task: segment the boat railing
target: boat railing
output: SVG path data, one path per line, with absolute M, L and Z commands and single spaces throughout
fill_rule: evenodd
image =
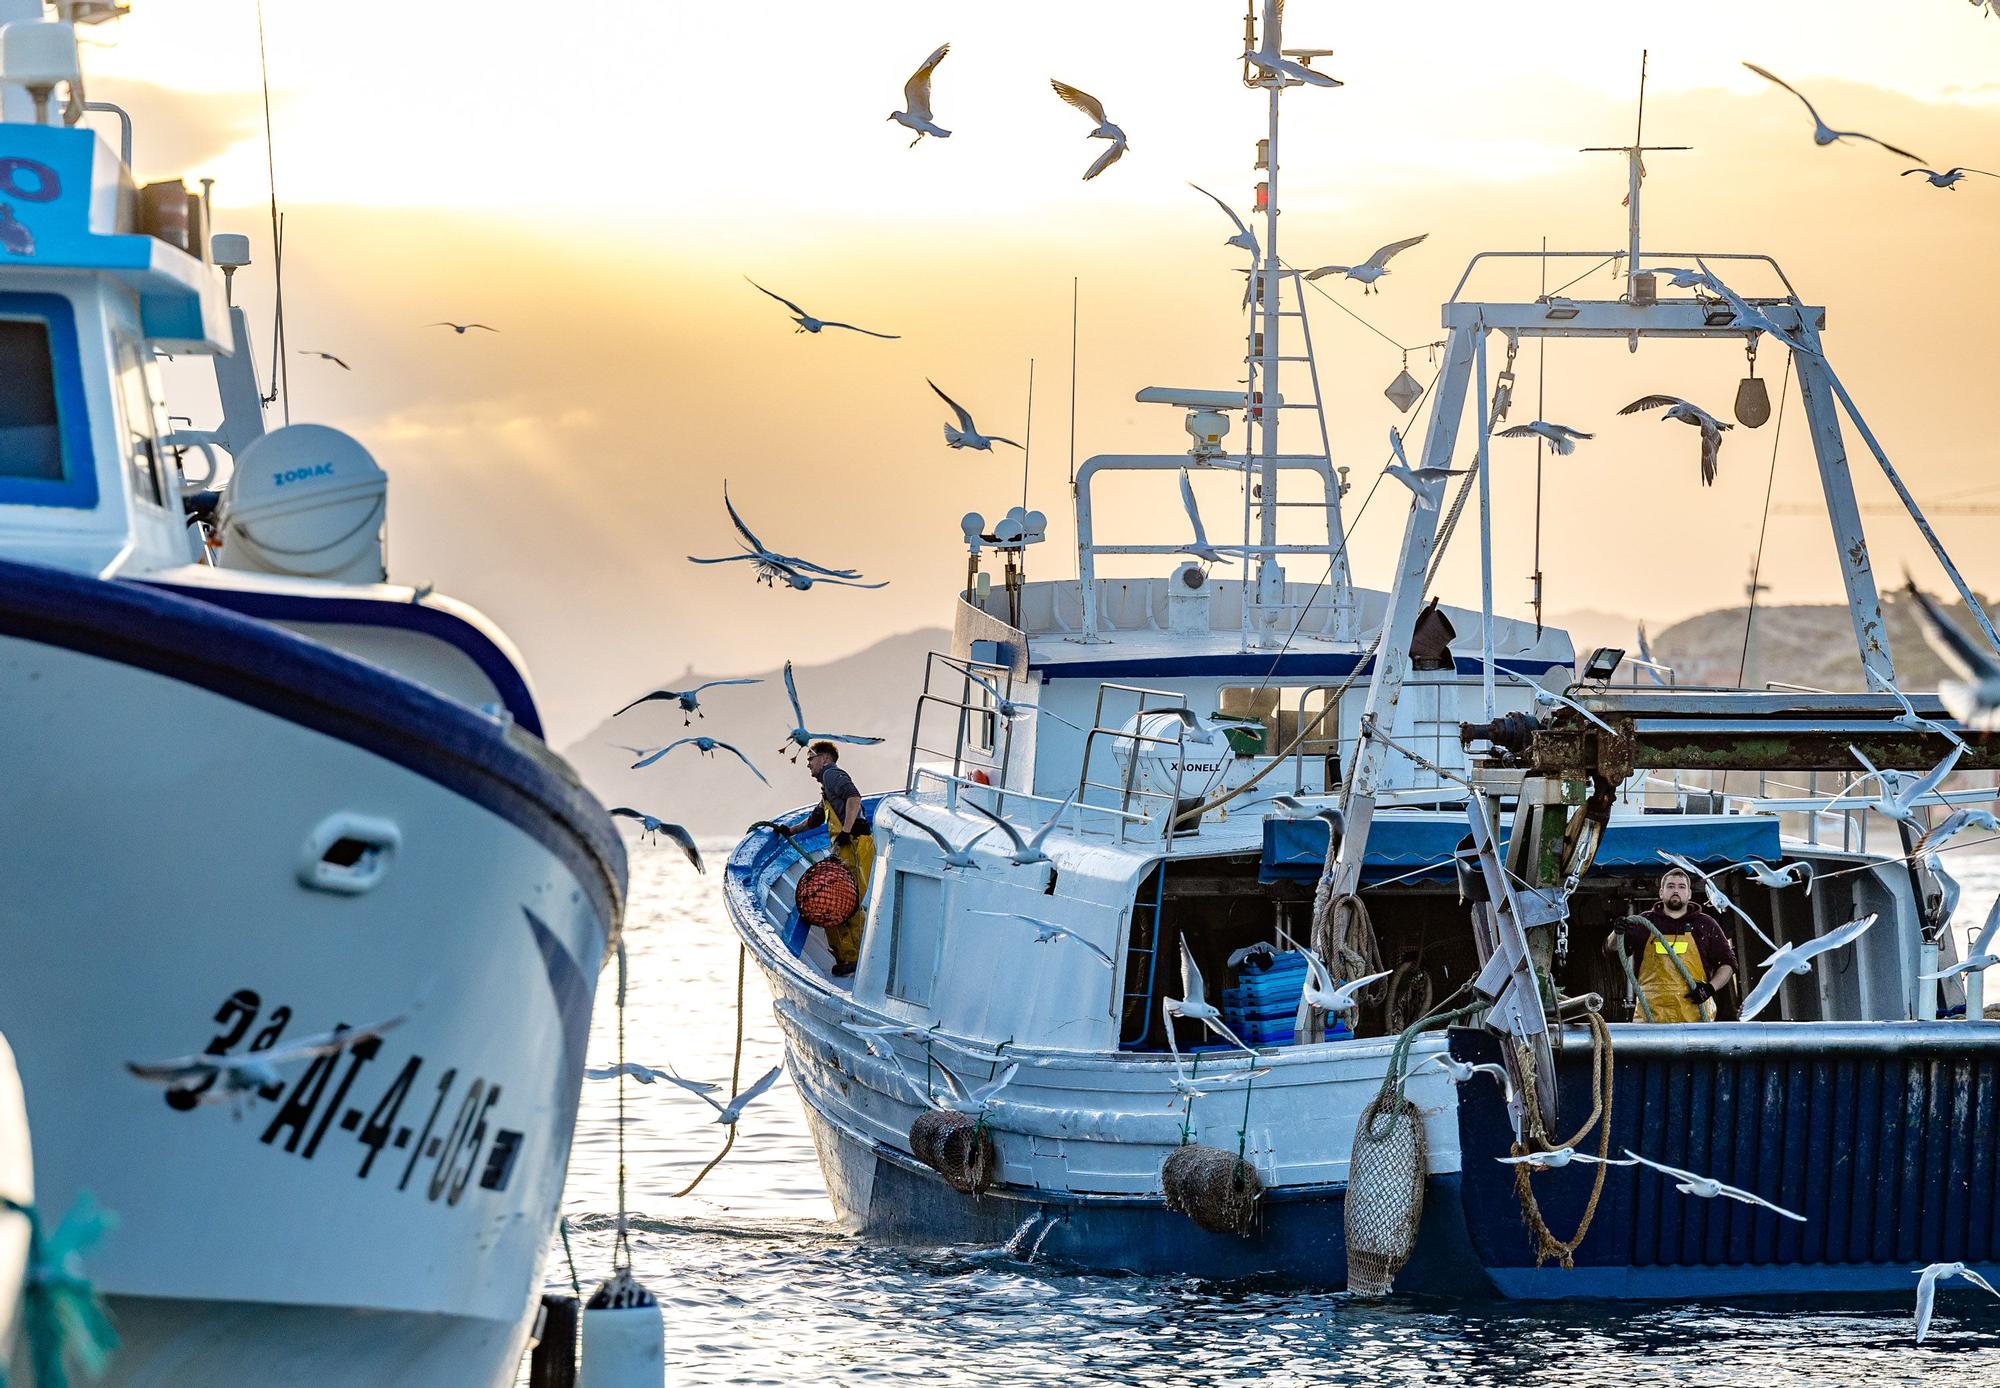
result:
M 1064 809 L 1069 831 L 1079 837 L 1101 835 L 1124 839 L 1127 824 L 1145 824 L 1149 816 L 1105 805 L 1085 803 L 1079 799 L 1066 806 L 1054 797 L 1020 789 L 1011 789 L 932 767 L 917 767 L 908 791 L 910 799 L 923 799 L 927 794 L 926 785 L 935 786 L 945 808 L 955 811 L 968 799 L 1005 818 L 1010 807 L 1025 804 L 1044 806 L 1049 810 Z M 1029 829 L 1038 829 L 1040 824 L 1029 824 Z
M 1117 796 L 1116 809 L 1120 812 L 1118 838 L 1124 842 L 1134 826 L 1146 824 L 1157 818 L 1157 837 L 1170 837 L 1182 801 L 1186 732 L 1195 716 L 1183 692 L 1110 682 L 1100 683 L 1090 729 L 1086 732 L 1075 799 L 1078 804 L 1107 809 L 1089 799 L 1093 789 Z M 1173 786 L 1171 792 L 1151 789 L 1139 783 L 1141 752 L 1150 745 L 1172 750 Z M 1126 749 L 1123 767 L 1115 781 L 1092 780 L 1092 767 L 1101 739 L 1109 739 L 1115 759 L 1118 748 Z M 1107 697 L 1118 700 L 1130 695 L 1135 707 L 1124 724 L 1108 724 L 1105 711 Z M 1144 731 L 1146 716 L 1161 713 L 1180 714 L 1172 737 Z
M 1012 669 L 1005 665 L 954 657 L 940 651 L 928 652 L 923 688 L 916 701 L 904 785 L 914 792 L 920 756 L 948 761 L 952 776 L 968 775 L 972 767 L 983 771 L 995 782 L 1005 785 L 1010 767 L 1015 720 L 1002 718 L 990 693 L 974 680 L 973 673 L 993 684 L 1010 702 L 1014 694 Z M 935 715 L 929 722 L 946 721 L 950 726 L 950 747 L 927 744 L 927 711 Z

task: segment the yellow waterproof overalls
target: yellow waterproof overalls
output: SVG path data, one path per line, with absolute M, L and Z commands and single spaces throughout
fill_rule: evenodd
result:
M 1671 948 L 1690 976 L 1698 983 L 1707 979 L 1704 963 L 1691 933 L 1673 934 L 1662 930 L 1660 939 L 1648 934 L 1641 945 L 1635 973 L 1639 989 L 1647 1008 L 1635 1008 L 1634 1021 L 1662 1023 L 1687 1023 L 1713 1020 L 1715 1013 L 1713 1001 L 1697 1005 L 1687 995 L 1687 983 L 1665 951 Z
M 837 964 L 855 964 L 858 960 L 865 924 L 865 910 L 875 854 L 872 832 L 856 832 L 845 847 L 834 843 L 832 851 L 854 877 L 859 893 L 856 910 L 846 921 L 826 929 L 827 944 Z M 830 839 L 838 839 L 842 820 L 840 812 L 830 800 L 823 798 L 821 808 Z M 857 821 L 857 831 L 865 821 L 865 817 Z

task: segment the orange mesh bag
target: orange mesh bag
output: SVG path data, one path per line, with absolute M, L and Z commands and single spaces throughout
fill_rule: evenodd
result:
M 836 859 L 828 858 L 812 865 L 800 878 L 795 895 L 795 901 L 800 917 L 807 925 L 823 928 L 839 925 L 850 918 L 859 905 L 859 893 L 853 877 L 847 867 Z

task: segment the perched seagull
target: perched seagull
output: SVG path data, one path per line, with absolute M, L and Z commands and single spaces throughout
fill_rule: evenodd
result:
M 2000 820 L 1991 811 L 1975 808 L 1960 808 L 1953 811 L 1937 824 L 1924 832 L 1915 846 L 1917 852 L 1932 851 L 1968 828 L 1977 828 L 1989 833 L 2000 832 Z
M 1911 822 L 1915 819 L 1918 802 L 1932 793 L 1951 772 L 1964 749 L 1962 742 L 1953 748 L 1938 765 L 1919 777 L 1908 778 L 1900 771 L 1879 769 L 1851 743 L 1849 751 L 1864 767 L 1866 774 L 1856 779 L 1830 800 L 1825 808 L 1829 810 L 1855 788 L 1870 781 L 1880 784 L 1885 794 L 1870 800 L 1856 802 L 1858 808 L 1874 810 L 1900 822 Z
M 309 349 L 295 349 L 301 355 L 308 355 L 329 361 L 347 371 L 351 371 L 351 367 L 342 359 L 331 353 Z
M 1957 1277 L 2000 1297 L 2000 1292 L 1982 1276 L 1961 1261 L 1933 1263 L 1921 1270 L 1915 1305 L 1915 1341 L 1920 1344 L 1926 1339 L 1933 1315 L 1937 1282 L 1941 1280 Z
M 220 1081 L 216 1092 L 203 1098 L 203 1102 L 243 1101 L 262 1088 L 282 1082 L 280 1067 L 335 1054 L 362 1041 L 378 1038 L 408 1020 L 415 1007 L 381 1022 L 360 1027 L 342 1028 L 238 1055 L 188 1055 L 151 1063 L 127 1062 L 127 1071 L 140 1078 L 167 1086 L 171 1090 L 185 1090 L 207 1079 Z
M 1385 970 L 1336 986 L 1326 965 L 1311 950 L 1300 948 L 1308 967 L 1308 976 L 1302 995 L 1303 1002 L 1330 1015 L 1335 1015 L 1358 1010 L 1360 1004 L 1358 995 L 1361 990 L 1389 976 L 1392 971 Z
M 1807 896 L 1811 895 L 1815 877 L 1815 870 L 1809 861 L 1801 860 L 1774 866 L 1755 859 L 1751 859 L 1733 866 L 1761 885 L 1777 890 L 1804 883 Z
M 934 124 L 931 103 L 931 80 L 933 72 L 947 55 L 951 46 L 947 43 L 939 46 L 916 70 L 906 82 L 904 93 L 906 109 L 893 112 L 886 118 L 917 132 L 909 147 L 914 147 L 926 135 L 949 139 L 951 132 Z
M 1994 953 L 1996 935 L 2000 935 L 2000 896 L 1996 898 L 1978 935 L 1973 939 L 1967 958 L 1934 973 L 1920 974 L 1920 978 L 1937 979 L 1986 969 L 2000 963 L 2000 956 Z
M 1655 685 L 1666 686 L 1666 680 L 1660 671 L 1653 667 L 1658 664 L 1650 648 L 1644 621 L 1640 620 L 1637 627 L 1636 642 L 1640 661 L 1644 663 L 1640 666 Z
M 1558 456 L 1568 456 L 1574 453 L 1577 441 L 1593 439 L 1595 434 L 1583 432 L 1558 424 L 1537 420 L 1527 424 L 1514 426 L 1498 432 L 1494 437 L 1513 438 L 1539 437 L 1549 442 Z
M 942 855 L 944 869 L 978 870 L 981 866 L 972 855 L 973 850 L 981 840 L 995 831 L 991 826 L 982 830 L 961 846 L 956 846 L 940 831 L 925 821 L 919 819 L 905 810 L 892 805 L 886 808 L 895 818 L 908 823 L 928 836 L 936 843 Z
M 1718 913 L 1732 913 L 1741 919 L 1758 938 L 1773 949 L 1780 948 L 1742 908 L 1732 901 L 1721 888 L 1717 879 L 1721 873 L 1708 874 L 1686 857 L 1666 850 L 1658 850 L 1658 857 L 1672 867 L 1688 874 L 1691 880 L 1699 880 L 1703 885 L 1707 904 Z M 1723 872 L 1732 870 L 1724 867 Z
M 1308 272 L 1303 277 L 1307 280 L 1315 280 L 1333 274 L 1341 274 L 1347 279 L 1361 282 L 1364 286 L 1364 293 L 1380 293 L 1375 281 L 1389 272 L 1387 266 L 1389 260 L 1399 253 L 1424 241 L 1428 237 L 1426 233 L 1382 246 L 1368 260 L 1356 265 L 1324 265 Z
M 1073 791 L 1029 839 L 1024 840 L 1012 824 L 983 805 L 972 801 L 967 802 L 972 810 L 992 820 L 1012 843 L 1015 848 L 1009 862 L 1022 866 L 1049 861 L 1043 849 L 1044 844 L 1077 798 Z
M 1413 468 L 1407 459 L 1399 432 L 1392 425 L 1389 435 L 1395 461 L 1384 470 L 1415 494 L 1417 508 L 1432 511 L 1438 510 L 1443 487 L 1448 478 L 1461 475 L 1463 470 L 1429 467 Z
M 978 673 L 964 666 L 955 666 L 971 681 L 981 687 L 993 699 L 993 709 L 1003 721 L 1010 723 L 1027 713 L 1040 711 L 1042 715 L 1079 731 L 1076 724 L 1050 711 L 1041 711 L 1038 705 L 1010 700 L 1003 695 L 996 684 Z
M 1753 63 L 1744 62 L 1744 66 L 1761 77 L 1787 90 L 1804 104 L 1815 125 L 1813 136 L 1816 146 L 1825 146 L 1844 139 L 1859 139 L 1874 143 L 1888 151 L 1921 164 L 1927 163 L 1923 157 L 1890 144 L 1873 136 L 1857 131 L 1836 131 L 1825 123 L 1811 103 L 1804 95 L 1769 71 Z
M 1578 1151 L 1571 1147 L 1565 1146 L 1546 1151 L 1529 1153 L 1519 1156 L 1497 1157 L 1499 1163 L 1513 1165 L 1530 1165 L 1549 1168 L 1562 1168 L 1574 1162 L 1611 1166 L 1632 1166 L 1637 1164 L 1636 1160 L 1603 1158 Z
M 1999 177 L 1991 172 L 1963 166 L 1955 166 L 1942 172 L 1924 168 L 1916 168 L 1905 170 L 1902 176 L 1909 176 L 1919 174 L 1926 177 L 1931 186 L 1955 192 L 1955 184 L 1969 174 Z
M 782 1072 L 782 1064 L 773 1067 L 750 1086 L 725 1104 L 711 1097 L 709 1091 L 716 1089 L 717 1085 L 685 1079 L 670 1073 L 662 1073 L 660 1077 L 694 1094 L 715 1109 L 717 1115 L 713 1122 L 732 1127 L 736 1124 L 747 1105 L 768 1090 Z
M 1183 936 L 1180 944 L 1183 997 L 1179 999 L 1162 998 L 1163 1012 L 1168 1019 L 1175 1017 L 1200 1021 L 1210 1030 L 1254 1058 L 1255 1051 L 1234 1034 L 1223 1022 L 1219 1009 L 1206 1001 L 1204 981 Z M 1174 1042 L 1172 1026 L 1170 1022 L 1166 1028 L 1170 1047 L 1178 1059 L 1179 1052 Z
M 732 678 L 707 681 L 685 690 L 657 689 L 627 704 L 615 712 L 613 718 L 647 702 L 656 701 L 672 701 L 677 703 L 684 716 L 684 726 L 690 725 L 695 716 L 705 717 L 701 710 L 699 696 L 703 691 L 716 687 L 754 685 L 763 681 L 753 678 Z
M 1906 577 L 1906 590 L 1915 599 L 1926 640 L 1957 678 L 1939 683 L 1938 696 L 1948 712 L 1966 728 L 1989 732 L 2000 726 L 2000 662 L 1985 644 L 1974 641 L 1927 595 Z
M 1917 714 L 1908 698 L 1895 683 L 1871 666 L 1863 669 L 1868 682 L 1879 691 L 1891 695 L 1900 706 L 1900 712 L 1893 720 L 1896 724 L 1914 732 L 1934 733 L 1944 737 L 1961 750 L 1967 750 L 1965 742 L 1953 731 L 1934 720 L 1924 718 Z
M 1503 1066 L 1493 1063 L 1471 1063 L 1461 1062 L 1447 1052 L 1439 1051 L 1411 1069 L 1410 1075 L 1427 1064 L 1437 1063 L 1454 1085 L 1463 1085 L 1482 1072 L 1490 1075 L 1501 1089 L 1504 1100 L 1510 1105 L 1515 1101 L 1509 1074 Z
M 784 667 L 783 678 L 796 724 L 787 734 L 787 741 L 779 746 L 782 753 L 789 746 L 793 763 L 815 741 L 824 741 L 854 745 L 877 745 L 885 740 L 878 736 L 844 735 L 811 731 L 806 728 L 793 673 L 792 663 L 788 660 Z
M 1020 921 L 1034 927 L 1037 933 L 1034 943 L 1043 944 L 1064 939 L 1072 940 L 1098 958 L 1109 967 L 1114 966 L 1114 961 L 1108 953 L 1076 932 L 1064 926 L 1018 912 L 971 910 L 968 914 Z
M 1562 694 L 1549 690 L 1521 673 L 1501 666 L 1496 663 L 1493 668 L 1495 676 L 1513 680 L 1529 689 L 1537 706 L 1551 710 L 1559 706 L 1572 709 L 1588 721 L 1609 733 L 1616 733 L 1608 723 L 1572 699 Z
M 1721 1182 L 1715 1179 L 1666 1165 L 1639 1155 L 1626 1148 L 1623 1155 L 1633 1162 L 1647 1166 L 1675 1179 L 1679 1191 L 1702 1198 L 1723 1197 L 1768 1209 L 1786 1218 L 1799 1222 L 1806 1222 L 1805 1217 L 1773 1204 L 1750 1192 Z
M 1639 398 L 1619 411 L 1622 416 L 1644 410 L 1664 408 L 1666 412 L 1662 419 L 1678 421 L 1697 427 L 1701 436 L 1701 475 L 1703 486 L 1712 485 L 1717 475 L 1722 431 L 1734 428 L 1733 424 L 1721 421 L 1707 411 L 1679 397 L 1655 394 Z
M 958 427 L 944 426 L 944 436 L 949 447 L 955 450 L 966 448 L 990 452 L 993 443 L 1003 443 L 1019 448 L 1024 446 L 1008 437 L 984 435 L 978 431 L 970 414 L 926 377 L 932 390 L 944 401 L 957 417 Z
M 693 1092 L 708 1093 L 720 1087 L 715 1084 L 689 1080 L 679 1076 L 669 1068 L 657 1068 L 630 1061 L 617 1064 L 611 1064 L 586 1068 L 585 1075 L 589 1080 L 613 1080 L 621 1074 L 631 1077 L 641 1084 L 652 1084 L 663 1079 L 689 1089 Z
M 1190 187 L 1210 198 L 1230 219 L 1237 229 L 1236 234 L 1227 239 L 1223 244 L 1248 250 L 1254 260 L 1260 256 L 1260 246 L 1254 233 L 1225 201 L 1205 188 L 1189 183 Z
M 795 315 L 795 332 L 816 334 L 827 328 L 841 328 L 885 340 L 899 340 L 899 335 L 886 334 L 865 329 L 844 321 L 824 320 L 813 317 L 794 302 L 771 291 L 745 276 L 746 280 L 761 292 L 783 304 Z
M 451 328 L 457 335 L 463 335 L 470 329 L 479 329 L 497 333 L 498 329 L 482 323 L 468 323 L 462 324 L 446 320 L 432 323 L 426 326 L 445 326 Z
M 681 825 L 667 822 L 633 808 L 621 806 L 612 809 L 608 812 L 613 817 L 624 817 L 640 822 L 643 836 L 651 843 L 657 835 L 664 835 L 679 846 L 697 872 L 705 874 L 705 866 L 691 834 Z
M 1774 320 L 1719 279 L 1706 265 L 1705 261 L 1697 256 L 1697 263 L 1702 273 L 1702 285 L 1722 300 L 1732 310 L 1735 325 L 1768 333 L 1788 346 L 1813 356 L 1822 356 L 1818 349 L 1792 336 Z
M 1871 913 L 1801 945 L 1786 944 L 1763 962 L 1763 973 L 1756 985 L 1744 1000 L 1738 1020 L 1749 1022 L 1775 998 L 1780 986 L 1789 975 L 1810 973 L 1813 958 L 1853 942 L 1875 922 L 1877 914 Z
M 1083 176 L 1084 182 L 1093 179 L 1121 157 L 1127 147 L 1127 136 L 1122 129 L 1107 120 L 1101 101 L 1073 86 L 1051 78 L 1051 86 L 1061 99 L 1095 121 L 1097 125 L 1086 138 L 1097 138 L 1111 141 L 1110 145 L 1090 166 Z
M 702 755 L 712 759 L 717 749 L 729 752 L 739 758 L 764 784 L 769 785 L 768 779 L 741 750 L 733 745 L 711 737 L 699 736 L 680 739 L 635 762 L 630 769 L 641 769 L 659 761 L 681 745 L 694 745 Z
M 1194 533 L 1192 542 L 1182 548 L 1179 552 L 1193 555 L 1210 564 L 1234 561 L 1223 554 L 1210 544 L 1192 490 L 1188 474 L 1184 468 L 1179 471 L 1180 492 L 1185 512 L 1191 523 Z

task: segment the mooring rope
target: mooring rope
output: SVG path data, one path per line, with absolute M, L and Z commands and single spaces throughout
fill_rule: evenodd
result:
M 740 1068 L 743 1051 L 743 1001 L 746 965 L 746 947 L 739 942 L 739 949 L 735 1005 L 736 1011 L 734 1053 L 732 1064 L 730 1087 L 731 1101 L 737 1096 L 740 1080 Z M 736 1124 L 730 1124 L 727 1128 L 725 1142 L 719 1151 L 686 1186 L 671 1197 L 677 1199 L 687 1196 L 697 1188 L 705 1178 L 731 1151 L 736 1133 Z
M 1608 1027 L 1596 1010 L 1585 1013 L 1592 1033 L 1592 1077 L 1593 1105 L 1589 1116 L 1571 1138 L 1553 1143 L 1548 1136 L 1537 1090 L 1533 1057 L 1520 1037 L 1513 1038 L 1516 1064 L 1522 1088 L 1522 1105 L 1528 1121 L 1528 1136 L 1534 1147 L 1520 1141 L 1512 1144 L 1512 1155 L 1517 1157 L 1560 1148 L 1576 1148 L 1596 1125 L 1598 1131 L 1597 1160 L 1591 1193 L 1573 1236 L 1559 1241 L 1548 1228 L 1532 1188 L 1529 1163 L 1515 1165 L 1515 1190 L 1526 1222 L 1535 1239 L 1537 1267 L 1555 1257 L 1566 1270 L 1574 1266 L 1573 1255 L 1587 1233 L 1597 1211 L 1607 1176 L 1613 1094 L 1613 1066 L 1612 1043 Z

